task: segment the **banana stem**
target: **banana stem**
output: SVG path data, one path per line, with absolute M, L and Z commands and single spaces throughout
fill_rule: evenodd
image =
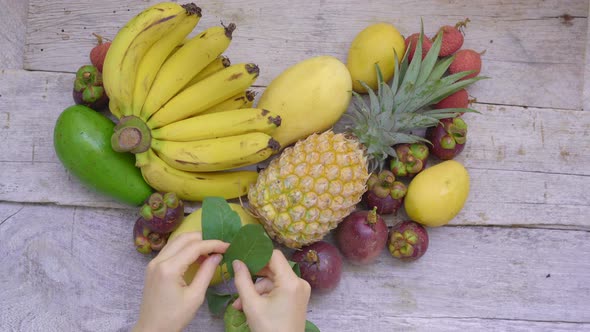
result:
M 122 118 L 118 125 L 114 128 L 114 132 L 111 138 L 111 144 L 114 151 L 121 152 L 126 152 L 139 153 L 147 151 L 150 147 L 151 137 L 151 132 L 144 121 L 134 116 L 128 116 L 123 118 Z

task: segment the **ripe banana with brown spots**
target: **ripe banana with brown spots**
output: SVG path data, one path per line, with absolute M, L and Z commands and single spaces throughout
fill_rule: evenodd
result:
M 210 172 L 231 169 L 255 164 L 264 160 L 280 149 L 279 145 L 270 135 L 259 132 L 253 132 L 239 135 L 186 142 L 177 142 L 152 139 L 151 146 L 168 165 L 180 170 L 195 172 Z
M 227 199 L 237 198 L 246 194 L 250 185 L 253 185 L 256 181 L 258 173 L 254 171 L 233 171 L 201 173 L 182 171 L 168 165 L 160 158 L 156 154 L 151 148 L 145 152 L 140 153 L 136 155 L 136 166 L 140 167 L 143 177 L 150 186 L 159 191 L 164 192 L 174 192 L 182 199 L 192 201 L 201 201 L 208 196 L 218 196 Z
M 151 131 L 152 137 L 159 140 L 184 142 L 231 136 L 254 132 L 259 132 L 270 134 L 281 124 L 281 118 L 276 114 L 267 110 L 252 108 L 247 108 L 208 114 L 199 115 L 173 123 Z
M 117 106 L 123 116 L 127 116 L 133 114 L 132 105 L 137 70 L 140 62 L 153 44 L 172 31 L 185 19 L 200 12 L 200 8 L 191 3 L 185 5 L 169 2 L 163 2 L 150 7 L 129 21 L 116 35 L 106 55 L 103 70 L 103 83 L 108 96 Z
M 147 121 L 148 126 L 153 129 L 158 128 L 183 119 L 196 115 L 221 102 L 245 90 L 252 85 L 259 75 L 259 68 L 253 63 L 233 65 L 220 71 L 189 87 L 172 98 Z

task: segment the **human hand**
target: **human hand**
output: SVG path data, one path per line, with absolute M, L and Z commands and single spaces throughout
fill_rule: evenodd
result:
M 244 311 L 248 324 L 252 331 L 260 332 L 275 331 L 293 331 L 300 332 L 305 330 L 306 311 L 310 296 L 311 289 L 309 284 L 295 274 L 282 252 L 278 250 L 274 250 L 268 265 L 257 274 L 265 278 L 259 279 L 254 285 L 246 265 L 240 261 L 234 261 L 233 266 L 235 273 L 235 284 L 240 297 L 232 304 L 236 309 Z
M 144 290 L 139 319 L 133 331 L 181 331 L 192 320 L 205 298 L 205 294 L 217 266 L 223 258 L 220 254 L 225 252 L 230 244 L 216 240 L 202 240 L 202 233 L 198 232 L 182 234 L 166 245 L 160 252 L 148 265 L 146 271 Z M 191 284 L 187 285 L 182 276 L 189 266 L 197 260 L 200 262 L 200 266 Z

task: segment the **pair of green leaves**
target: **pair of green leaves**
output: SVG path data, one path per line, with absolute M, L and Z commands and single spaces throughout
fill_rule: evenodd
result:
M 230 246 L 225 253 L 221 264 L 226 263 L 230 277 L 234 276 L 232 264 L 233 260 L 239 260 L 245 263 L 252 276 L 266 266 L 272 255 L 273 244 L 261 225 L 255 224 L 250 224 L 242 226 L 240 218 L 238 214 L 230 208 L 229 204 L 222 198 L 218 197 L 208 197 L 204 199 L 202 207 L 202 231 L 204 240 L 215 239 L 230 243 Z

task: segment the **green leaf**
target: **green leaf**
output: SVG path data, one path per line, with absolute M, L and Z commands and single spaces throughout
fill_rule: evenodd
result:
M 397 55 L 398 54 L 394 52 L 394 74 L 391 85 L 391 90 L 394 97 L 397 93 L 400 83 L 400 78 L 402 75 L 399 59 Z M 392 111 L 395 112 L 395 109 Z M 406 52 L 404 53 L 408 53 L 410 52 Z
M 306 320 L 305 328 L 305 332 L 320 332 L 319 328 L 314 324 L 308 320 Z
M 382 83 L 382 97 L 380 98 L 382 105 L 381 105 L 384 111 L 385 112 L 391 116 L 394 112 L 393 108 L 394 98 L 393 92 L 392 92 L 390 87 L 386 84 Z
M 217 293 L 213 288 L 208 288 L 206 292 L 206 299 L 210 312 L 217 316 L 221 316 L 224 312 L 229 303 L 233 301 L 239 295 L 235 294 L 223 294 Z
M 382 100 L 382 90 L 383 76 L 379 66 L 378 63 L 375 63 L 375 67 L 377 75 L 378 89 L 378 96 L 379 100 Z M 395 50 L 394 52 L 393 51 L 395 57 Z
M 370 107 L 369 111 L 373 114 L 378 114 L 382 112 L 380 108 L 379 101 L 377 96 L 373 90 L 364 82 L 360 80 L 360 83 L 367 91 L 369 95 Z
M 440 79 L 451 65 L 455 58 L 454 54 L 453 56 L 448 57 L 438 62 L 428 78 L 429 81 L 432 81 Z
M 301 277 L 301 273 L 299 264 L 295 262 L 288 260 L 290 261 L 288 261 L 291 267 L 295 273 L 298 277 Z
M 401 85 L 401 92 L 409 92 L 406 90 L 408 86 L 415 86 L 422 64 L 422 47 L 424 34 L 423 31 L 423 25 L 419 36 L 419 40 L 415 50 L 413 58 L 408 67 Z
M 416 84 L 420 85 L 427 81 L 431 73 L 437 62 L 439 53 L 435 52 L 437 48 L 439 51 L 441 46 L 436 43 L 441 44 L 442 38 L 438 38 L 443 34 L 438 35 L 431 50 L 427 54 L 422 64 L 420 72 Z
M 245 263 L 249 270 L 251 275 L 254 275 L 262 269 L 269 262 L 273 249 L 273 243 L 264 230 L 263 226 L 258 224 L 248 224 L 240 228 L 237 235 L 233 239 L 224 256 L 224 260 L 228 263 L 228 271 L 231 277 L 234 277 L 234 271 L 231 263 L 235 260 L 239 260 Z
M 202 207 L 202 226 L 203 238 L 204 240 L 215 239 L 230 243 L 241 227 L 241 223 L 239 215 L 231 209 L 228 203 L 222 197 L 206 197 L 203 202 Z

